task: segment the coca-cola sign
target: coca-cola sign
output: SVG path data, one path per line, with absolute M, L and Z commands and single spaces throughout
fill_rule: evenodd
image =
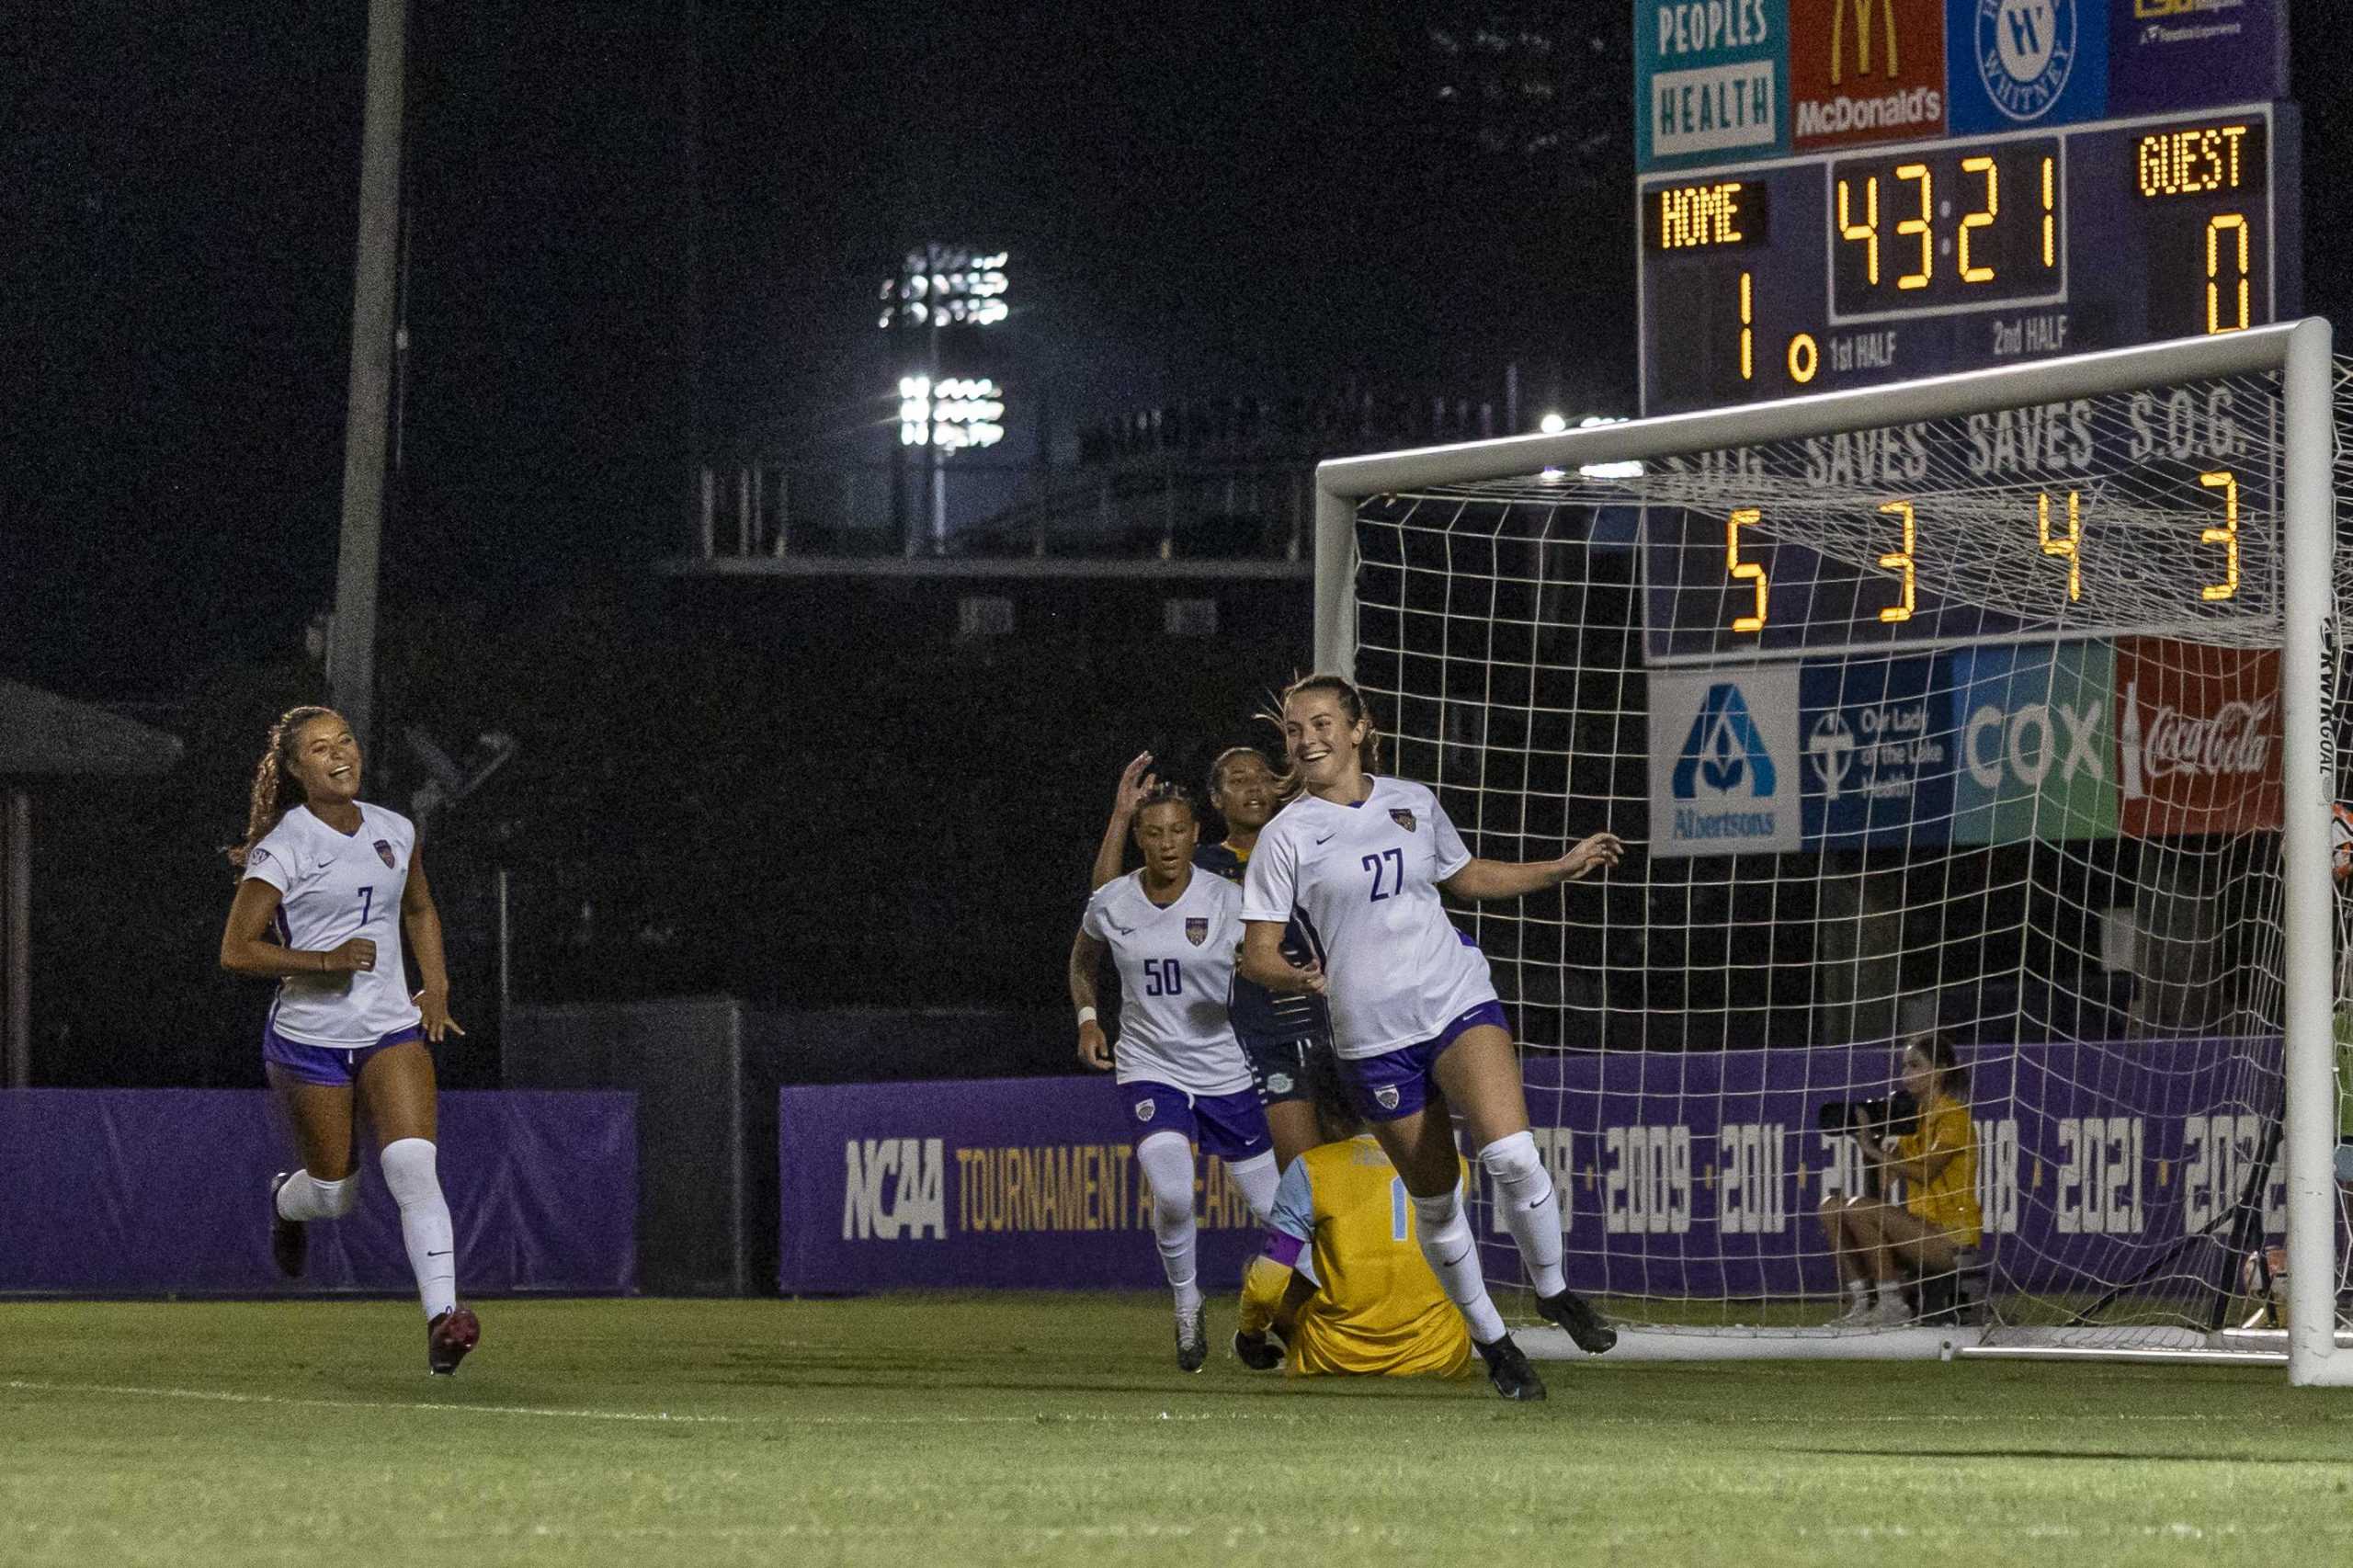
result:
M 2219 648 L 2163 639 L 2141 638 L 2120 642 L 2116 657 L 2117 714 L 2122 830 L 2131 835 L 2158 837 L 2277 829 L 2281 820 L 2279 658 L 2276 651 Z

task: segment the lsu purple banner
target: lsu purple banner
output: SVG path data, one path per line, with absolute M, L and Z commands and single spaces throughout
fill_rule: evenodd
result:
M 1093 1076 L 789 1087 L 780 1090 L 780 1288 L 787 1294 L 948 1287 L 1148 1289 L 1165 1283 L 1149 1224 L 1149 1197 L 1130 1142 L 1131 1120 L 1108 1078 Z M 1223 1164 L 1211 1159 L 1196 1181 L 1203 1281 L 1220 1287 L 1235 1284 L 1258 1236 L 1240 1191 L 1226 1180 Z
M 781 1287 L 789 1293 L 948 1287 L 1154 1288 L 1161 1279 L 1121 1111 L 1105 1080 L 1062 1078 L 790 1088 L 781 1094 Z M 1860 1191 L 1863 1165 L 1853 1140 L 1818 1129 L 1824 1103 L 1885 1096 L 1894 1080 L 1893 1051 L 1879 1046 L 1715 1053 L 1532 1056 L 1528 1064 L 1531 1119 L 1562 1195 L 1571 1282 L 1590 1291 L 1717 1300 L 1828 1293 L 1836 1288 L 1814 1214 L 1823 1199 Z M 1998 1047 L 1967 1053 L 1988 1256 L 2002 1286 L 2049 1291 L 2096 1290 L 2130 1278 L 2189 1235 L 2222 1225 L 2246 1183 L 2280 1092 L 2277 1040 L 2208 1040 Z M 1207 1278 L 1231 1284 L 1254 1242 L 1246 1207 L 1211 1161 L 1197 1189 Z M 1491 1278 L 1516 1280 L 1518 1257 L 1491 1203 L 1480 1203 Z M 2259 1194 L 2270 1233 L 2284 1223 L 2284 1185 L 2275 1170 Z M 2203 1268 L 2208 1256 L 2193 1250 L 2177 1267 Z
M 1833 1291 L 1836 1285 L 1815 1214 L 1824 1199 L 1861 1191 L 1864 1166 L 1854 1139 L 1819 1130 L 1823 1105 L 1887 1096 L 1894 1081 L 1894 1051 L 1876 1046 L 1693 1054 L 1574 1054 L 1529 1062 L 1530 1110 L 1563 1196 L 1568 1276 L 1580 1290 L 1732 1300 Z M 2131 1278 L 2188 1235 L 2218 1226 L 2237 1201 L 2280 1093 L 2278 1040 L 2211 1040 L 1990 1047 L 1962 1053 L 1977 1139 L 1985 1252 L 2001 1284 L 2041 1291 L 2096 1290 Z M 1483 1224 L 1490 1278 L 1517 1279 L 1518 1257 L 1491 1203 Z M 2285 1182 L 2274 1169 L 2260 1194 L 2269 1233 L 2284 1226 Z M 2203 1258 L 2186 1253 L 2181 1267 L 2204 1267 Z
M 0 1292 L 277 1294 L 290 1289 L 270 1261 L 266 1201 L 270 1175 L 295 1163 L 268 1096 L 262 1091 L 130 1090 L 0 1091 Z M 469 1292 L 615 1293 L 635 1288 L 635 1097 L 626 1093 L 446 1093 L 439 1099 L 438 1171 L 455 1220 L 460 1286 Z M 369 1156 L 364 1163 L 361 1204 L 347 1219 L 313 1227 L 304 1291 L 406 1291 L 414 1287 L 394 1207 Z

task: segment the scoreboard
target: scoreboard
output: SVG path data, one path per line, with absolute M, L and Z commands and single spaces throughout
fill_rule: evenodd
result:
M 1639 299 L 1643 412 L 1657 415 L 1890 381 L 2263 324 L 2301 310 L 2300 137 L 2294 105 L 2261 103 L 2223 109 L 1866 147 L 1639 176 Z

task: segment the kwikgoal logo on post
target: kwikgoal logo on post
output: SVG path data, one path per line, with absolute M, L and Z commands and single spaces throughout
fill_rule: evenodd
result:
M 1738 675 L 1654 673 L 1650 676 L 1653 853 L 1667 855 L 1709 855 L 1798 849 L 1802 840 L 1797 739 L 1798 672 L 1795 666 L 1747 670 Z

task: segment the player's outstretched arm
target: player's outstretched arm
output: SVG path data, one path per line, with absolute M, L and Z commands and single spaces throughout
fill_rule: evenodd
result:
M 1091 870 L 1090 892 L 1100 888 L 1121 874 L 1126 842 L 1136 812 L 1156 785 L 1156 777 L 1149 770 L 1153 755 L 1147 751 L 1138 754 L 1123 769 L 1115 790 L 1114 805 Z
M 1556 860 L 1535 862 L 1506 862 L 1474 858 L 1437 885 L 1451 895 L 1473 902 L 1518 897 L 1582 878 L 1593 871 L 1616 866 L 1623 857 L 1623 844 L 1615 835 L 1605 832 L 1590 835 Z

